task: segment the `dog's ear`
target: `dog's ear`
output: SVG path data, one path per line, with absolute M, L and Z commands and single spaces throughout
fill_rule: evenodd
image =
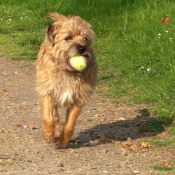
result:
M 51 24 L 47 26 L 47 35 L 49 40 L 53 45 L 54 43 L 55 38 L 56 34 L 56 30 L 61 26 L 62 21 L 66 19 L 66 17 L 60 14 L 56 13 L 49 13 L 44 17 L 50 18 L 54 20 L 54 24 Z
M 51 25 L 48 25 L 46 30 L 47 36 L 49 40 L 53 45 L 54 43 L 54 41 L 56 34 L 55 30 L 56 32 L 56 26 L 55 28 L 54 24 L 49 24 Z
M 66 19 L 66 17 L 62 15 L 55 12 L 56 13 L 48 13 L 45 17 L 53 19 L 55 22 L 59 22 L 60 20 L 60 22 Z

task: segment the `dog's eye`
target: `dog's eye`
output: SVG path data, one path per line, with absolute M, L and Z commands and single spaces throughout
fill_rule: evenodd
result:
M 65 41 L 69 41 L 73 39 L 71 38 L 73 37 L 69 36 L 65 38 Z
M 88 41 L 88 37 L 84 37 L 83 39 L 84 41 Z

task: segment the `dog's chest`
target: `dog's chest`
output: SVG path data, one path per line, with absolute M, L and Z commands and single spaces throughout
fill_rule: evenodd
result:
M 63 105 L 68 103 L 71 104 L 75 101 L 74 100 L 73 95 L 74 97 L 72 89 L 64 89 L 66 90 L 61 92 L 63 93 L 60 94 L 58 99 L 62 107 L 63 106 L 65 106 Z
M 57 99 L 59 104 L 62 106 L 68 106 L 75 103 L 75 102 L 81 98 L 83 98 L 82 95 L 83 94 L 84 94 L 82 86 L 83 86 L 80 77 L 75 77 L 77 78 L 71 77 L 65 77 L 63 74 L 63 76 L 57 79 L 57 83 L 55 85 L 54 91 L 54 95 L 55 95 Z

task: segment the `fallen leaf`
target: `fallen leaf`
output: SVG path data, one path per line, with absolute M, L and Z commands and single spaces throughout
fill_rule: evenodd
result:
M 102 142 L 106 142 L 108 140 L 104 137 L 99 135 L 97 135 L 95 139 L 97 141 Z
M 109 143 L 114 144 L 115 144 L 115 141 L 114 140 L 110 140 Z
M 8 92 L 9 91 L 5 88 L 3 88 L 2 91 L 2 92 L 6 93 L 4 92 Z
M 15 126 L 21 128 L 19 127 L 23 127 L 23 125 L 18 123 L 13 126 Z
M 149 144 L 145 142 L 141 142 L 139 145 L 139 147 L 140 149 L 149 148 L 152 146 L 150 145 Z
M 165 161 L 164 161 L 160 164 L 166 166 L 170 166 L 169 162 Z
M 126 148 L 127 147 L 131 147 L 133 145 L 132 141 L 129 140 L 127 141 L 123 143 L 122 142 L 122 147 Z
M 95 139 L 99 139 L 104 138 L 102 136 L 98 135 L 97 135 Z
M 162 25 L 168 25 L 170 22 L 170 17 L 171 16 L 167 15 L 163 18 L 162 19 L 161 21 Z

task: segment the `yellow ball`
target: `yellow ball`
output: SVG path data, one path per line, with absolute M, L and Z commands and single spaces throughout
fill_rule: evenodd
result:
M 75 56 L 71 57 L 68 61 L 68 64 L 69 66 L 72 70 L 82 72 L 87 66 L 87 61 L 85 57 L 81 56 Z

